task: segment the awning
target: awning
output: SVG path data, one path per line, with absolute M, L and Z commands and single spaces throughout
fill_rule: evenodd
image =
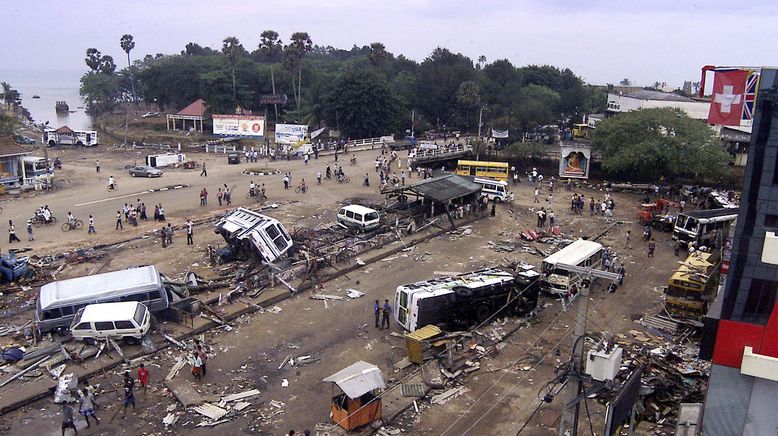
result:
M 376 366 L 363 361 L 359 361 L 346 368 L 324 379 L 325 382 L 333 382 L 351 399 L 357 398 L 366 393 L 378 388 L 385 388 L 385 384 L 382 375 L 381 370 Z

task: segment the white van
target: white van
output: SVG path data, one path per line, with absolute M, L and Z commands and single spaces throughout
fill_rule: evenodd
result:
M 121 339 L 130 344 L 137 343 L 150 330 L 151 322 L 151 313 L 144 304 L 137 302 L 119 302 L 113 303 L 91 304 L 79 310 L 71 325 L 71 333 L 73 338 L 77 340 L 104 340 L 108 338 Z
M 342 208 L 338 211 L 337 218 L 338 222 L 346 227 L 357 229 L 363 231 L 370 230 L 376 228 L 380 225 L 379 213 L 376 210 L 359 205 L 349 205 Z
M 512 201 L 514 198 L 513 193 L 507 189 L 508 184 L 507 182 L 481 178 L 474 178 L 474 182 L 482 185 L 482 193 L 486 195 L 490 201 L 493 200 L 500 202 Z

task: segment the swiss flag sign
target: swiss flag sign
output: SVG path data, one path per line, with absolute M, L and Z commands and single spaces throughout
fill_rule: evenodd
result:
M 745 70 L 730 70 L 728 71 L 715 71 L 713 90 L 708 118 L 708 123 L 722 125 L 740 125 L 745 97 L 745 89 L 749 71 Z

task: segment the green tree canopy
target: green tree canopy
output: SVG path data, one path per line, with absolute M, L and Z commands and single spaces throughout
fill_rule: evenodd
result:
M 379 74 L 372 70 L 350 69 L 338 77 L 332 85 L 330 94 L 326 97 L 325 118 L 331 127 L 338 125 L 343 134 L 353 138 L 374 137 L 396 132 L 399 128 L 402 112 L 402 106 L 400 101 L 385 79 Z
M 714 131 L 701 121 L 692 119 L 679 109 L 661 108 L 657 109 L 644 109 L 620 114 L 599 123 L 593 137 L 593 146 L 601 151 L 603 158 L 602 166 L 607 173 L 619 177 L 628 177 L 634 180 L 657 180 L 661 177 L 705 176 L 715 177 L 723 173 L 729 157 L 715 136 Z

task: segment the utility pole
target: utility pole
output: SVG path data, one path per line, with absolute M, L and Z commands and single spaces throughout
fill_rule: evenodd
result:
M 482 117 L 484 106 L 481 106 L 479 113 L 478 132 L 478 138 L 479 142 L 481 141 L 481 137 L 482 121 Z
M 584 343 L 581 339 L 586 333 L 586 323 L 587 319 L 589 287 L 584 287 L 582 285 L 576 300 L 577 315 L 573 338 L 572 364 L 569 370 L 567 378 L 565 398 L 566 404 L 571 406 L 565 408 L 560 421 L 559 436 L 564 436 L 569 435 L 576 436 L 577 432 L 580 403 L 575 401 L 581 390 L 581 381 L 580 374 L 582 370 L 579 366 L 582 356 Z M 569 405 L 574 402 L 576 403 L 573 405 Z
M 412 109 L 411 124 L 411 137 L 415 137 L 414 133 L 415 115 L 415 109 Z

